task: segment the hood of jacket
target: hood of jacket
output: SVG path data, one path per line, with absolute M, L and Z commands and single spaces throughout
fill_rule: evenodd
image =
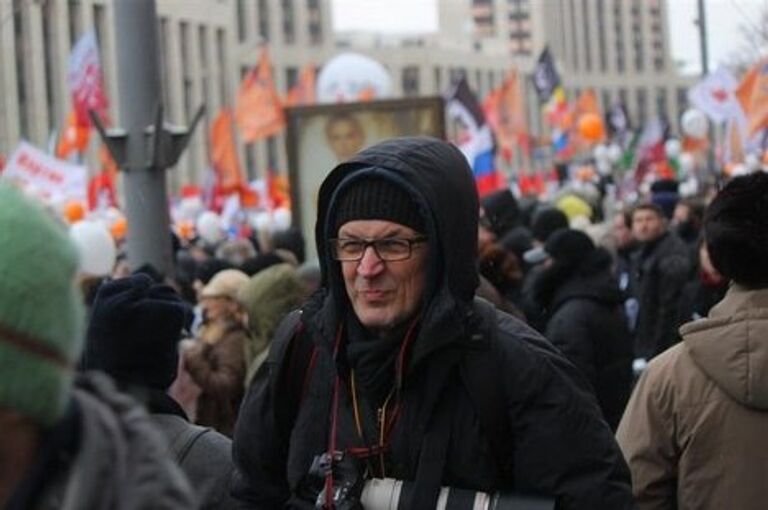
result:
M 622 297 L 616 278 L 607 270 L 591 274 L 575 274 L 571 276 L 555 291 L 551 307 L 553 311 L 568 301 L 574 299 L 586 299 L 608 305 L 619 305 L 622 301 Z
M 699 368 L 725 392 L 743 405 L 758 409 L 768 409 L 768 289 L 750 290 L 733 283 L 723 300 L 711 309 L 708 318 L 688 323 L 680 328 L 684 343 L 690 355 Z
M 51 507 L 67 509 L 84 508 L 94 509 L 143 508 L 173 509 L 196 508 L 192 491 L 185 477 L 167 452 L 168 447 L 161 433 L 155 428 L 146 412 L 130 397 L 117 391 L 109 378 L 99 373 L 91 373 L 77 378 L 74 396 L 82 415 L 80 448 L 71 466 L 71 471 L 58 489 L 53 489 L 46 501 Z
M 424 296 L 422 300 L 420 333 L 413 346 L 412 364 L 425 354 L 456 337 L 456 321 L 464 317 L 456 308 L 469 309 L 479 280 L 476 264 L 479 202 L 473 177 L 465 157 L 455 146 L 435 138 L 423 137 L 390 139 L 364 150 L 348 161 L 337 166 L 327 177 L 320 188 L 318 203 L 318 217 L 315 232 L 323 283 L 329 290 L 330 316 L 337 320 L 345 316 L 350 309 L 339 264 L 331 258 L 329 246 L 323 241 L 335 236 L 333 221 L 338 202 L 346 187 L 359 179 L 372 177 L 386 180 L 404 189 L 416 203 L 425 222 L 425 233 L 429 240 L 430 252 Z

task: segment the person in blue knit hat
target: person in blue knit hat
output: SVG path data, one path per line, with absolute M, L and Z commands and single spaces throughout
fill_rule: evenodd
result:
M 147 416 L 132 399 L 117 392 L 106 376 L 96 374 L 75 378 L 74 365 L 81 351 L 84 314 L 82 299 L 75 284 L 78 261 L 77 252 L 64 227 L 39 205 L 10 185 L 0 183 L 0 368 L 0 507 L 9 510 L 36 508 L 85 509 L 116 508 L 119 503 L 131 508 L 195 508 L 189 483 L 165 452 L 162 440 Z

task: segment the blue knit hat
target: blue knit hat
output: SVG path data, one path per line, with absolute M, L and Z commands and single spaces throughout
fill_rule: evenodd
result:
M 64 226 L 39 205 L 8 184 L 0 184 L 0 408 L 14 410 L 31 418 L 40 425 L 47 426 L 54 424 L 64 411 L 70 395 L 75 361 L 79 355 L 82 341 L 83 311 L 82 299 L 74 281 L 78 264 L 76 247 L 70 241 Z

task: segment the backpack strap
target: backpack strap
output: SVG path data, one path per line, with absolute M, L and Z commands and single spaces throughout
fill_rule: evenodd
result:
M 181 466 L 192 447 L 200 437 L 212 430 L 210 427 L 203 427 L 189 424 L 191 425 L 184 428 L 174 439 L 171 445 L 170 449 L 177 463 Z
M 514 439 L 512 435 L 512 429 L 506 407 L 506 398 L 503 385 L 499 375 L 501 368 L 490 348 L 496 337 L 497 320 L 495 306 L 484 300 L 476 299 L 474 308 L 479 320 L 460 365 L 461 377 L 487 436 L 496 457 L 497 465 L 503 484 L 513 480 L 513 461 Z
M 288 337 L 285 355 L 283 356 L 281 365 L 278 370 L 277 382 L 274 388 L 275 417 L 278 430 L 284 430 L 289 436 L 295 422 L 300 407 L 307 390 L 310 377 L 316 358 L 316 347 L 309 337 L 302 333 L 301 311 L 291 312 L 281 323 L 275 333 L 275 338 L 283 338 Z

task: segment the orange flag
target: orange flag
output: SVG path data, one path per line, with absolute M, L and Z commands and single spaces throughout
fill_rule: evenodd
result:
M 58 142 L 56 149 L 56 157 L 63 159 L 67 159 L 72 152 L 83 153 L 87 147 L 90 136 L 90 129 L 88 125 L 82 124 L 76 112 L 73 109 L 69 114 L 65 125 Z
M 527 123 L 521 91 L 517 73 L 514 70 L 498 89 L 491 91 L 484 102 L 484 110 L 486 118 L 498 140 L 504 158 L 510 161 L 513 150 L 527 134 Z
M 764 127 L 768 126 L 768 58 L 765 58 L 760 61 L 747 72 L 743 78 L 736 91 L 736 95 L 747 118 L 749 136 L 751 136 Z
M 309 105 L 316 103 L 316 72 L 314 64 L 307 64 L 302 70 L 299 76 L 298 83 L 290 89 L 287 95 L 285 103 L 286 107 Z
M 210 135 L 211 147 L 211 161 L 216 177 L 217 187 L 225 193 L 232 192 L 240 189 L 244 182 L 243 173 L 238 159 L 233 130 L 233 117 L 231 111 L 227 109 L 223 109 L 212 122 Z
M 265 48 L 261 54 L 258 65 L 245 77 L 239 89 L 236 106 L 235 115 L 237 123 L 242 139 L 247 142 L 253 142 L 277 134 L 285 128 L 285 118 L 280 99 L 274 84 L 268 52 Z

